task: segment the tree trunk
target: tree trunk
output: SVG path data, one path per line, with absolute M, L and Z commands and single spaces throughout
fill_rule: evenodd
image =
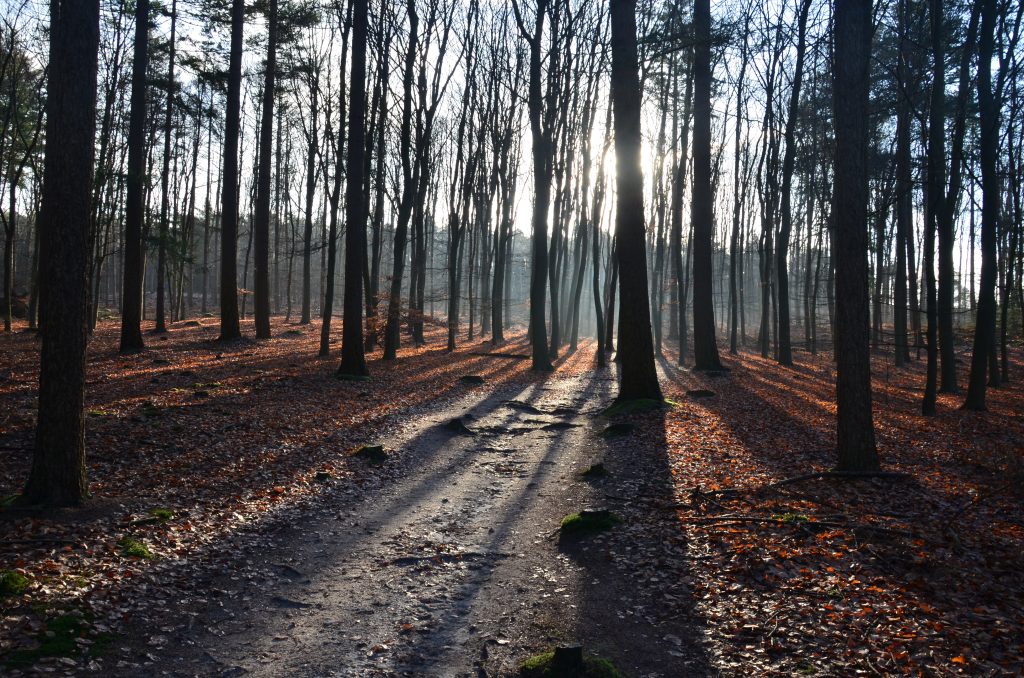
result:
M 872 31 L 871 24 L 871 0 L 837 0 L 835 6 L 835 43 L 833 85 L 835 140 L 835 170 L 834 195 L 836 285 L 835 348 L 837 368 L 838 460 L 837 469 L 844 471 L 876 471 L 879 465 L 875 443 L 871 403 L 867 261 L 867 226 L 870 64 Z
M 621 294 L 619 326 L 619 355 L 621 359 L 621 380 L 617 401 L 643 398 L 661 400 L 662 396 L 655 366 L 648 296 L 643 195 L 643 176 L 641 166 L 641 93 L 638 70 L 636 24 L 636 0 L 612 0 L 610 5 L 612 58 L 611 97 L 614 110 L 617 198 L 615 219 Z
M 806 25 L 811 2 L 807 0 L 802 0 L 798 18 L 796 57 L 785 132 L 785 149 L 782 168 L 781 203 L 781 223 L 775 251 L 778 292 L 778 338 L 777 361 L 783 365 L 792 365 L 791 324 L 789 301 L 789 280 L 788 257 L 789 242 L 792 224 L 792 207 L 791 202 L 792 182 L 796 156 L 796 130 L 806 42 Z
M 45 154 L 40 225 L 41 232 L 40 278 L 43 282 L 40 304 L 42 338 L 36 436 L 31 471 L 23 492 L 23 501 L 30 504 L 77 505 L 87 496 L 84 439 L 85 354 L 87 341 L 87 247 L 90 222 L 96 117 L 97 53 L 99 49 L 99 0 L 53 0 L 50 5 L 50 29 L 46 137 L 49 148 L 59 148 L 61 152 Z
M 142 294 L 143 288 L 143 246 L 142 235 L 144 212 L 146 95 L 146 72 L 148 61 L 149 0 L 137 0 L 135 16 L 136 23 L 134 57 L 131 88 L 131 105 L 128 138 L 128 164 L 126 181 L 124 259 L 120 352 L 124 354 L 142 350 L 144 345 L 141 329 Z
M 981 274 L 978 292 L 978 306 L 968 391 L 963 408 L 970 410 L 986 410 L 986 389 L 990 355 L 995 347 L 996 304 L 995 299 L 997 226 L 1000 208 L 1000 178 L 998 173 L 999 131 L 999 114 L 993 91 L 991 71 L 998 8 L 995 0 L 978 0 L 981 6 L 981 22 L 978 46 L 978 93 L 980 140 L 980 161 L 983 198 L 981 218 Z
M 366 212 L 363 193 L 365 141 L 367 35 L 368 23 L 368 0 L 353 0 L 353 20 L 349 112 L 349 126 L 346 174 L 346 235 L 343 336 L 342 357 L 337 374 L 349 377 L 367 377 L 369 373 L 365 361 L 362 320 L 362 257 L 361 248 L 365 248 L 366 232 Z
M 221 274 L 220 278 L 221 316 L 220 340 L 225 341 L 240 338 L 237 283 L 238 195 L 238 176 L 239 172 L 238 149 L 240 118 L 243 37 L 245 13 L 245 0 L 232 0 L 232 23 L 224 138 L 223 169 L 223 180 L 221 190 Z
M 711 154 L 711 20 L 709 0 L 694 0 L 694 77 L 693 168 L 692 222 L 693 226 L 693 343 L 695 370 L 721 370 L 722 366 L 719 358 L 716 341 L 712 283 L 712 241 L 714 229 Z

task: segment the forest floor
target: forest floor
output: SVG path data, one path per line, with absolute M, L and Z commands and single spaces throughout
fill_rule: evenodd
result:
M 719 375 L 694 374 L 659 360 L 668 408 L 602 417 L 615 395 L 614 369 L 593 370 L 593 344 L 560 359 L 553 375 L 531 374 L 522 336 L 497 350 L 473 342 L 448 355 L 435 327 L 425 348 L 405 348 L 393 364 L 371 355 L 372 382 L 343 382 L 332 377 L 337 358 L 317 359 L 318 326 L 287 325 L 278 317 L 274 340 L 219 345 L 211 318 L 177 324 L 140 356 L 117 356 L 117 322 L 101 322 L 90 348 L 87 406 L 91 501 L 84 509 L 42 512 L 7 507 L 0 512 L 0 674 L 478 676 L 515 675 L 518 662 L 550 646 L 579 643 L 631 676 L 773 675 L 1017 675 L 1024 670 L 1024 393 L 1020 380 L 990 392 L 988 413 L 958 411 L 962 396 L 941 395 L 937 417 L 918 415 L 924 364 L 896 371 L 887 355 L 875 356 L 875 424 L 884 468 L 907 476 L 852 480 L 810 478 L 775 486 L 784 479 L 826 470 L 834 463 L 834 371 L 829 355 L 798 352 L 792 369 L 748 353 L 725 359 L 732 371 Z M 39 347 L 32 334 L 0 335 L 0 497 L 14 494 L 28 473 Z M 572 539 L 558 532 L 563 516 L 583 508 L 610 509 L 620 521 L 609 531 Z M 382 444 L 387 452 L 379 463 L 349 454 L 363 444 Z M 581 476 L 594 462 L 603 462 L 607 476 Z M 1011 377 L 1024 369 L 1020 349 L 1014 349 Z

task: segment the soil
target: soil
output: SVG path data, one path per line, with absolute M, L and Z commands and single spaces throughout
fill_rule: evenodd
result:
M 233 561 L 216 572 L 197 572 L 191 589 L 132 629 L 127 643 L 102 668 L 113 675 L 226 676 L 515 676 L 523 659 L 553 646 L 578 644 L 615 664 L 626 676 L 707 676 L 702 631 L 693 627 L 686 577 L 686 546 L 670 512 L 657 507 L 674 502 L 663 457 L 629 437 L 601 437 L 610 420 L 598 415 L 615 395 L 614 371 L 602 370 L 535 383 L 475 386 L 459 397 L 403 411 L 389 418 L 376 441 L 389 453 L 362 486 L 337 482 L 310 504 L 275 514 L 233 538 Z M 557 529 L 564 515 L 587 508 L 610 508 L 621 522 L 608 532 L 564 540 Z M 580 472 L 602 461 L 609 475 L 585 479 Z

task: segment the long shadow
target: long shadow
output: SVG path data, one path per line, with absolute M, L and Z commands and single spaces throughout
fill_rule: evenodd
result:
M 481 434 L 471 438 L 444 431 L 445 422 L 441 421 L 428 427 L 402 445 L 411 452 L 398 463 L 405 466 L 407 481 L 398 483 L 401 495 L 393 495 L 385 487 L 383 495 L 374 499 L 380 503 L 368 511 L 361 512 L 360 534 L 345 536 L 329 547 L 345 561 L 358 554 L 383 535 L 411 521 L 410 511 L 417 510 L 427 498 L 442 496 L 452 477 L 465 470 L 479 454 L 478 447 L 488 437 Z M 512 385 L 502 387 L 481 401 L 472 402 L 465 409 L 481 418 L 499 411 L 502 415 L 496 426 L 502 426 L 516 421 L 522 414 L 504 405 L 512 397 L 526 402 L 537 399 L 543 386 L 542 382 L 525 387 Z M 493 519 L 494 531 L 492 538 L 481 548 L 486 552 L 497 552 L 515 523 L 518 506 L 522 498 L 517 496 L 503 502 L 504 509 L 492 509 L 489 515 Z M 254 608 L 244 619 L 250 633 L 267 638 L 274 635 L 272 631 L 282 620 Z M 286 514 L 278 526 L 276 516 L 270 515 L 257 526 L 249 526 L 248 530 L 270 531 L 293 528 Z M 470 602 L 478 592 L 481 581 L 468 582 L 456 597 Z M 328 492 L 318 500 L 322 503 L 333 506 L 336 501 L 345 504 L 344 489 L 339 487 L 337 492 Z M 433 462 L 449 445 L 461 448 L 440 466 Z M 330 580 L 321 581 L 318 575 L 313 575 L 312 589 L 329 588 Z M 323 563 L 324 576 L 331 577 L 338 563 Z M 455 627 L 439 629 L 439 633 L 455 633 Z M 361 508 L 360 504 L 347 503 L 349 509 Z M 191 557 L 200 561 L 205 555 L 201 552 Z M 535 472 L 541 474 L 545 472 L 543 462 Z M 421 468 L 430 468 L 429 472 L 419 475 Z M 280 589 L 287 595 L 289 586 Z M 552 446 L 551 454 L 555 453 L 556 446 Z
M 650 675 L 682 677 L 713 675 L 711 661 L 703 645 L 708 627 L 696 608 L 688 584 L 690 571 L 686 541 L 674 519 L 674 512 L 659 509 L 674 502 L 674 486 L 663 409 L 623 419 L 637 426 L 630 435 L 603 438 L 603 463 L 610 475 L 591 483 L 591 506 L 611 509 L 622 522 L 606 534 L 578 539 L 564 539 L 560 549 L 585 570 L 574 601 L 579 607 L 576 639 L 589 651 L 609 659 L 627 675 Z M 610 369 L 605 378 L 614 382 L 614 373 Z M 601 418 L 599 427 L 615 421 Z
M 1010 515 L 1012 495 L 988 497 L 995 505 L 988 519 L 962 525 L 949 521 L 958 506 L 971 505 L 962 495 L 965 480 L 979 475 L 945 455 L 931 455 L 925 446 L 929 437 L 942 447 L 942 431 L 962 418 L 932 419 L 927 431 L 915 431 L 916 403 L 912 397 L 895 393 L 886 404 L 876 403 L 876 434 L 881 445 L 883 465 L 896 463 L 915 474 L 908 482 L 883 479 L 864 481 L 811 480 L 758 493 L 749 490 L 788 477 L 829 469 L 836 463 L 835 416 L 829 398 L 833 397 L 830 375 L 818 372 L 815 380 L 804 384 L 790 376 L 802 370 L 775 368 L 755 370 L 738 365 L 727 378 L 712 378 L 663 363 L 662 368 L 680 391 L 706 387 L 715 396 L 685 401 L 671 417 L 710 423 L 711 439 L 705 441 L 689 436 L 682 444 L 695 446 L 702 472 L 703 489 L 739 488 L 738 494 L 698 494 L 690 499 L 691 510 L 699 516 L 747 515 L 773 520 L 772 516 L 806 516 L 846 527 L 842 529 L 818 528 L 809 523 L 779 524 L 743 523 L 727 532 L 709 525 L 700 532 L 707 543 L 727 543 L 744 555 L 731 557 L 760 601 L 778 600 L 777 587 L 785 587 L 785 605 L 799 608 L 800 622 L 780 628 L 773 651 L 782 670 L 799 669 L 809 659 L 802 653 L 809 643 L 825 644 L 832 656 L 844 656 L 861 670 L 899 671 L 900 664 L 884 648 L 900 641 L 898 636 L 863 632 L 856 620 L 869 612 L 879 620 L 891 602 L 875 594 L 893 590 L 912 604 L 904 622 L 911 628 L 937 628 L 963 611 L 958 601 L 984 596 L 990 606 L 979 613 L 994 625 L 1014 607 L 1003 583 L 1007 564 L 1023 562 L 1018 542 L 986 538 L 1002 515 Z M 930 640 L 931 651 L 960 653 L 964 648 L 940 634 Z M 849 657 L 848 643 L 873 648 L 870 656 Z M 1010 634 L 999 641 L 1005 653 L 1022 634 Z M 732 653 L 744 639 L 725 639 Z M 922 454 L 906 453 L 912 442 Z M 820 626 L 820 636 L 805 631 Z M 990 488 L 998 478 L 986 477 Z M 975 555 L 985 552 L 984 565 Z M 787 560 L 799 566 L 787 569 Z

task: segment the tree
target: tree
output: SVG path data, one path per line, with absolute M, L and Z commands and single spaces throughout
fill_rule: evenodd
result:
M 871 0 L 836 0 L 834 23 L 833 90 L 835 142 L 833 205 L 835 239 L 834 252 L 836 272 L 835 350 L 837 369 L 838 469 L 844 471 L 876 471 L 879 465 L 875 443 L 871 404 L 867 259 L 868 145 L 870 66 L 872 30 L 871 25 Z
M 403 104 L 400 131 L 400 155 L 402 167 L 403 187 L 402 196 L 398 207 L 397 222 L 394 239 L 393 267 L 385 331 L 383 359 L 390 360 L 395 359 L 400 342 L 400 330 L 401 288 L 406 255 L 405 251 L 409 226 L 419 177 L 414 165 L 416 161 L 411 148 L 414 69 L 418 38 L 418 18 L 414 0 L 408 0 L 407 7 L 409 26 L 409 35 L 403 74 Z
M 244 0 L 232 0 L 231 21 L 231 39 L 224 137 L 223 165 L 221 196 L 221 279 L 220 283 L 221 311 L 221 322 L 220 339 L 226 341 L 240 338 L 237 286 L 238 188 L 239 181 L 238 146 L 240 126 L 242 57 L 245 10 Z
M 141 321 L 143 282 L 143 243 L 142 238 L 144 214 L 145 156 L 145 127 L 147 114 L 146 93 L 148 58 L 149 0 L 137 0 L 135 11 L 136 21 L 134 55 L 131 89 L 131 106 L 128 137 L 128 164 L 126 182 L 123 292 L 120 352 L 124 354 L 142 350 L 144 345 L 141 329 Z
M 518 1 L 512 0 L 516 18 L 521 33 L 528 43 L 530 51 L 528 72 L 529 78 L 527 101 L 534 160 L 533 172 L 534 198 L 532 217 L 532 254 L 530 292 L 530 338 L 532 350 L 532 369 L 538 371 L 550 371 L 552 367 L 550 359 L 546 328 L 546 286 L 548 267 L 548 212 L 550 205 L 552 170 L 552 154 L 551 123 L 544 114 L 544 98 L 542 92 L 542 42 L 548 0 L 538 0 L 534 25 L 532 31 L 527 29 L 520 13 Z
M 998 10 L 996 0 L 977 0 L 981 7 L 981 22 L 978 45 L 978 102 L 979 108 L 981 180 L 983 193 L 981 231 L 982 266 L 978 295 L 977 315 L 967 396 L 962 408 L 970 410 L 985 410 L 986 387 L 991 353 L 995 348 L 996 303 L 995 299 L 997 228 L 1000 210 L 1000 179 L 998 170 L 999 114 L 993 91 L 991 68 L 994 50 L 994 38 Z
M 269 250 L 271 203 L 271 178 L 276 71 L 277 67 L 277 48 L 279 28 L 278 0 L 268 0 L 267 9 L 268 39 L 264 78 L 262 108 L 259 143 L 259 156 L 253 228 L 256 254 L 255 261 L 255 283 L 254 287 L 255 327 L 257 339 L 269 339 L 271 335 L 270 313 Z M 308 313 L 304 313 L 303 319 L 308 322 Z
M 362 281 L 363 250 L 366 245 L 366 213 L 363 186 L 365 167 L 366 63 L 368 20 L 368 0 L 353 0 L 352 47 L 346 177 L 346 238 L 342 341 L 342 358 L 336 374 L 347 377 L 365 377 L 370 375 L 365 361 L 362 320 Z
M 695 370 L 722 370 L 716 343 L 712 282 L 712 241 L 714 229 L 711 152 L 711 17 L 709 0 L 694 0 L 694 63 L 693 188 L 691 214 L 693 229 L 693 338 Z
M 777 240 L 776 257 L 776 266 L 778 286 L 778 334 L 777 361 L 783 365 L 792 365 L 792 351 L 790 335 L 789 276 L 788 262 L 789 246 L 792 224 L 792 206 L 791 202 L 792 186 L 796 155 L 796 128 L 806 43 L 806 27 L 811 0 L 801 0 L 798 18 L 796 57 L 785 132 L 785 149 L 782 168 L 781 203 L 781 225 Z
M 170 181 L 172 148 L 171 144 L 175 91 L 175 71 L 177 11 L 177 0 L 172 0 L 171 9 L 171 24 L 170 31 L 164 126 L 163 167 L 161 174 L 161 205 L 158 244 L 157 278 L 156 315 L 154 332 L 161 333 L 166 332 L 165 292 L 166 282 L 167 252 L 170 224 Z
M 43 282 L 40 308 L 42 345 L 39 384 L 39 408 L 32 466 L 22 499 L 29 504 L 78 505 L 87 495 L 84 437 L 85 354 L 87 339 L 87 262 L 96 122 L 97 53 L 99 44 L 99 0 L 52 0 L 50 7 L 49 79 L 46 108 L 46 138 L 49 149 L 61 149 L 45 155 L 41 209 L 40 277 Z
M 611 79 L 611 98 L 614 112 L 617 196 L 615 220 L 620 280 L 619 354 L 621 358 L 621 378 L 618 401 L 643 398 L 661 400 L 662 396 L 655 366 L 648 295 L 643 194 L 643 176 L 641 166 L 641 94 L 638 68 L 636 22 L 636 0 L 612 0 L 610 5 L 612 60 Z

